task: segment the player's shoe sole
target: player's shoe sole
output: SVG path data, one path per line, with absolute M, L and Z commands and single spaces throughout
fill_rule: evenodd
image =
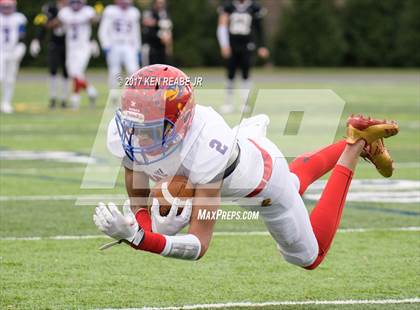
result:
M 360 140 L 364 140 L 366 144 L 370 144 L 375 141 L 379 139 L 386 138 L 396 135 L 399 131 L 399 125 L 394 121 L 380 120 L 369 118 L 371 117 L 366 118 L 361 115 L 354 116 L 353 115 L 348 118 L 347 123 L 347 135 L 346 142 L 349 144 L 354 144 Z
M 383 139 L 381 138 L 365 146 L 365 147 L 361 154 L 361 157 L 375 165 L 378 172 L 383 176 L 388 178 L 392 176 L 394 168 L 394 163 L 387 149 L 384 144 Z

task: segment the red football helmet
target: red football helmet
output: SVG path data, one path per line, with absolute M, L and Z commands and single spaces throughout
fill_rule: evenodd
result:
M 188 76 L 180 70 L 171 66 L 158 64 L 145 67 L 136 72 L 128 79 L 122 94 L 122 107 L 116 112 L 116 120 L 123 147 L 128 157 L 139 164 L 145 165 L 153 163 L 166 157 L 174 151 L 186 135 L 191 125 L 194 113 L 195 104 L 192 85 Z

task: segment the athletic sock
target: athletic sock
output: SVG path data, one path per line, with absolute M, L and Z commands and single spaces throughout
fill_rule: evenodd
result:
M 95 87 L 91 84 L 89 84 L 86 89 L 89 99 L 89 104 L 90 108 L 94 108 L 96 105 L 97 91 Z
M 69 96 L 70 90 L 69 79 L 63 77 L 62 79 L 61 77 L 61 87 L 60 98 L 61 102 L 66 102 Z
M 6 79 L 3 83 L 3 90 L 2 88 L 3 93 L 2 102 L 4 104 L 11 105 L 13 97 L 15 85 L 15 82 L 10 80 L 8 80 Z
M 329 171 L 334 168 L 346 145 L 345 139 L 338 142 L 321 149 L 314 152 L 301 155 L 291 162 L 289 166 L 290 171 L 298 177 L 300 183 L 299 190 L 300 195 L 303 195 L 309 185 L 320 178 Z
M 54 108 L 56 107 L 57 101 L 55 98 L 51 98 L 49 104 L 49 108 L 53 109 Z
M 57 96 L 58 90 L 58 76 L 56 75 L 50 75 L 49 80 L 49 95 L 50 99 L 56 101 L 56 99 L 59 97 Z
M 245 80 L 241 80 L 240 85 L 240 89 L 239 87 L 241 99 L 244 105 L 245 104 L 246 104 L 248 100 L 249 94 L 251 90 L 252 86 L 252 84 L 251 80 L 247 79 Z
M 74 93 L 78 93 L 82 90 L 86 89 L 87 88 L 87 84 L 85 80 L 79 79 L 78 78 L 74 78 L 73 81 L 73 87 Z
M 318 242 L 319 250 L 318 256 L 312 265 L 304 268 L 308 269 L 315 269 L 324 259 L 333 241 L 336 232 L 339 226 L 348 190 L 352 179 L 353 173 L 350 169 L 340 165 L 336 165 L 328 181 L 319 201 L 313 210 L 310 215 L 310 219 L 313 231 Z
M 97 90 L 96 89 L 92 84 L 87 84 L 86 82 L 87 88 L 86 86 L 86 91 L 89 97 L 92 98 L 96 98 L 97 94 Z
M 233 106 L 234 102 L 234 80 L 228 79 L 226 82 L 226 90 L 225 105 L 232 106 Z

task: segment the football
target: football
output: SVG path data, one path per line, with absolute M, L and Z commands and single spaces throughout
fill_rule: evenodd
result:
M 149 209 L 152 205 L 152 198 L 157 198 L 159 202 L 160 208 L 160 215 L 165 216 L 169 213 L 173 200 L 178 197 L 182 200 L 185 200 L 194 197 L 194 189 L 193 185 L 189 182 L 187 177 L 182 176 L 174 176 L 162 180 L 155 185 L 151 190 L 150 194 L 150 198 Z M 177 214 L 179 215 L 182 211 L 183 207 L 179 207 Z

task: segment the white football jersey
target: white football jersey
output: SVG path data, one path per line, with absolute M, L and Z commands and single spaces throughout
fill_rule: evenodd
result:
M 241 150 L 239 164 L 231 175 L 223 181 L 222 196 L 244 197 L 258 185 L 262 177 L 264 166 L 260 151 L 247 139 L 238 134 L 236 130 L 231 129 L 220 115 L 210 107 L 196 105 L 195 112 L 191 127 L 177 150 L 167 157 L 157 162 L 147 165 L 136 165 L 125 155 L 114 119 L 110 123 L 108 130 L 108 137 L 107 146 L 111 153 L 123 160 L 123 165 L 129 169 L 146 173 L 152 180 L 157 181 L 168 176 L 180 175 L 188 177 L 190 182 L 195 185 L 200 184 L 206 184 L 211 182 L 225 171 L 233 150 L 238 143 Z
M 120 6 L 114 5 L 108 5 L 105 9 L 103 13 L 99 29 L 99 38 L 103 49 L 109 49 L 113 46 L 124 45 L 129 45 L 134 47 L 139 51 L 141 44 L 140 39 L 141 34 L 140 29 L 140 11 L 133 6 L 123 10 Z
M 89 6 L 83 6 L 79 11 L 75 11 L 69 7 L 64 7 L 59 11 L 58 18 L 63 25 L 66 35 L 66 49 L 75 49 L 84 48 L 88 46 L 91 38 L 91 23 L 96 14 L 93 8 Z
M 23 31 L 27 21 L 26 17 L 22 14 L 18 12 L 15 12 L 9 15 L 0 14 L 0 50 L 4 52 L 11 51 L 12 53 L 19 41 L 20 33 Z

